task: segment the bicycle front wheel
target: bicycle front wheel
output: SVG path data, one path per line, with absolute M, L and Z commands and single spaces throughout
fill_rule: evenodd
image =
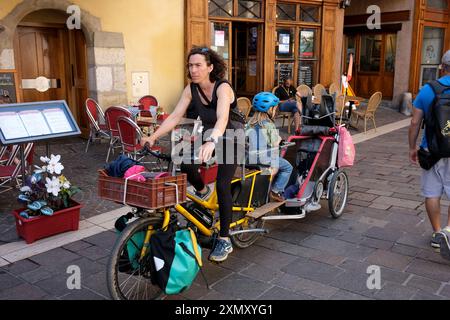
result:
M 150 271 L 147 261 L 149 251 L 148 249 L 145 258 L 140 257 L 142 248 L 144 244 L 144 237 L 150 225 L 156 230 L 161 228 L 163 219 L 160 217 L 149 217 L 138 219 L 130 224 L 122 231 L 113 248 L 107 267 L 107 283 L 109 292 L 114 300 L 153 300 L 162 297 L 162 290 L 156 285 L 151 284 Z

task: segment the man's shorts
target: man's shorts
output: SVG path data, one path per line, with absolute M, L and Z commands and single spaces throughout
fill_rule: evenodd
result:
M 421 189 L 422 195 L 426 198 L 440 198 L 444 191 L 450 200 L 450 158 L 443 158 L 436 163 L 430 170 L 426 170 L 422 169 Z

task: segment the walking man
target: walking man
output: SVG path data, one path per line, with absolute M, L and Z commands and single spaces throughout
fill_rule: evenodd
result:
M 414 102 L 413 115 L 409 131 L 409 156 L 412 163 L 417 164 L 418 159 L 422 169 L 421 190 L 422 194 L 425 198 L 425 207 L 433 229 L 431 240 L 431 246 L 441 253 L 442 257 L 450 260 L 450 206 L 445 227 L 441 229 L 441 220 L 440 199 L 444 191 L 450 200 L 450 157 L 437 156 L 434 150 L 440 148 L 439 142 L 449 139 L 450 133 L 446 128 L 438 128 L 438 130 L 429 130 L 431 126 L 429 121 L 433 114 L 439 113 L 448 126 L 450 122 L 445 111 L 450 109 L 450 50 L 443 55 L 441 69 L 443 76 L 435 82 L 426 84 L 420 91 Z M 416 144 L 421 125 L 424 118 L 426 125 L 419 151 L 417 149 Z M 438 132 L 437 135 L 442 134 L 439 138 L 434 139 L 435 135 L 431 132 Z M 434 108 L 440 108 L 438 112 Z

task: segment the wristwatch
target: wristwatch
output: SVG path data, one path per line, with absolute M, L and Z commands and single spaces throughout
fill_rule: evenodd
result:
M 213 142 L 216 146 L 218 143 L 218 139 L 217 137 L 215 138 L 211 136 L 204 141 L 209 142 Z

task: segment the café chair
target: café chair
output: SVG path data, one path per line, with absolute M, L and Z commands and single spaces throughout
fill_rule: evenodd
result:
M 339 86 L 337 84 L 333 83 L 331 83 L 331 84 L 328 91 L 330 95 L 334 95 L 332 94 L 336 93 L 336 95 L 340 95 L 340 93 Z
M 122 153 L 137 161 L 141 161 L 143 157 L 138 158 L 139 154 L 143 147 L 140 144 L 143 134 L 140 128 L 134 121 L 127 117 L 119 117 L 117 120 L 117 125 L 119 132 L 120 142 L 122 149 Z M 161 163 L 158 158 L 155 162 L 140 162 L 146 164 L 157 164 L 161 167 Z M 157 146 L 152 146 L 151 150 L 156 151 L 161 151 L 161 147 Z
M 339 121 L 339 125 L 341 125 L 344 117 L 343 112 L 344 112 L 345 104 L 344 96 L 342 95 L 338 95 L 335 100 L 335 105 L 336 119 L 340 120 Z
M 110 137 L 110 142 L 106 160 L 107 163 L 109 160 L 110 152 L 114 153 L 114 149 L 121 148 L 120 139 L 120 135 L 117 123 L 118 118 L 121 117 L 131 118 L 131 112 L 124 107 L 116 106 L 112 106 L 107 109 L 105 113 L 106 121 Z
M 0 166 L 0 188 L 3 189 L 0 193 L 7 192 L 15 187 L 7 185 L 14 181 L 16 182 L 16 187 L 20 187 L 21 183 L 19 181 L 20 178 L 22 178 L 22 163 L 19 158 L 20 156 L 20 146 L 12 146 L 14 147 L 10 150 L 9 157 L 5 164 Z M 26 164 L 26 169 L 32 165 L 33 159 L 34 143 L 26 143 L 24 151 L 24 156 Z
M 86 111 L 89 120 L 90 132 L 85 151 L 87 153 L 90 143 L 96 140 L 101 140 L 103 138 L 111 139 L 110 138 L 103 111 L 96 101 L 90 98 L 88 98 L 85 103 Z
M 250 113 L 252 106 L 252 104 L 249 98 L 245 97 L 241 97 L 237 99 L 237 108 L 244 114 L 246 119 L 247 119 Z
M 322 95 L 326 95 L 327 93 L 325 88 L 322 84 L 318 83 L 320 84 L 316 84 L 313 89 L 313 93 L 314 97 L 317 102 L 317 104 L 319 104 L 321 103 L 321 99 Z
M 151 106 L 159 106 L 158 101 L 155 96 L 150 95 L 146 95 L 146 96 L 141 97 L 138 102 L 140 110 L 142 110 L 149 111 Z
M 376 129 L 375 114 L 382 101 L 382 93 L 380 92 L 375 92 L 370 98 L 366 109 L 364 110 L 354 110 L 352 113 L 352 117 L 356 115 L 356 124 L 355 126 L 357 127 L 359 119 L 359 118 L 364 119 L 364 133 L 368 132 L 367 131 L 367 122 L 368 120 L 372 120 L 374 127 L 376 133 Z

